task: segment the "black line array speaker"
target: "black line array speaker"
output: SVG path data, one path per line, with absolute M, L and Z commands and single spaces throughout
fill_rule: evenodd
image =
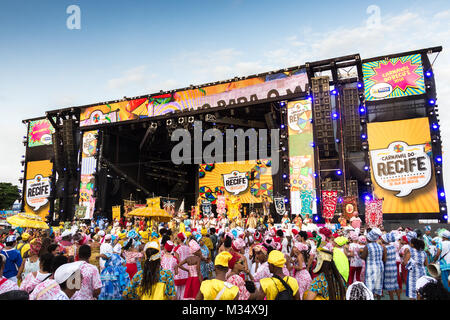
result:
M 75 135 L 75 119 L 70 119 L 68 120 L 63 120 L 63 134 L 64 152 L 66 160 L 67 168 L 68 172 L 72 175 L 76 175 L 77 161 L 77 156 L 75 139 L 74 135 Z
M 55 131 L 52 135 L 52 145 L 54 157 L 54 162 L 53 160 L 55 170 L 61 175 L 63 173 L 63 169 L 65 165 L 65 160 L 63 154 L 62 147 L 60 143 L 61 139 L 60 135 L 60 131 Z
M 318 150 L 319 150 L 319 158 L 327 158 L 336 155 L 335 141 L 332 116 L 332 109 L 330 97 L 329 77 L 327 75 L 323 77 L 316 77 L 312 78 L 313 109 L 314 117 L 314 128 L 316 132 Z
M 357 152 L 361 150 L 361 133 L 360 124 L 359 101 L 359 94 L 357 88 L 344 88 L 341 96 L 341 100 L 343 107 L 343 118 L 344 144 L 346 151 L 351 152 Z

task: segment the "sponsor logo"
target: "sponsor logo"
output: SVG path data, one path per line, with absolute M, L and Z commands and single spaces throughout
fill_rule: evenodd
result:
M 403 197 L 407 196 L 414 190 L 423 188 L 430 182 L 432 173 L 431 161 L 430 157 L 425 151 L 425 144 L 415 145 L 410 145 L 401 141 L 391 142 L 388 148 L 370 151 L 371 164 L 376 182 L 382 189 L 393 191 L 398 191 L 396 197 Z
M 223 177 L 224 186 L 226 191 L 235 195 L 237 195 L 247 190 L 248 186 L 248 179 L 245 172 L 234 171 L 229 174 L 224 174 Z
M 393 86 L 388 83 L 379 83 L 370 88 L 370 93 L 373 97 L 378 98 L 384 98 L 390 95 L 393 91 Z
M 45 136 L 44 134 L 40 140 L 41 143 L 47 145 L 53 144 L 52 143 L 52 138 L 51 134 L 45 134 Z
M 36 175 L 34 179 L 27 180 L 26 187 L 26 201 L 27 205 L 31 207 L 35 211 L 37 211 L 48 203 L 48 198 L 50 195 L 50 177 L 44 177 L 41 175 Z

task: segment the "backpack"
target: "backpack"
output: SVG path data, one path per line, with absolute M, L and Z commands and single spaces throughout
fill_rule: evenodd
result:
M 285 288 L 285 290 L 281 291 L 278 290 L 278 287 L 275 282 L 275 286 L 276 286 L 278 292 L 277 297 L 276 295 L 275 300 L 294 300 L 293 294 L 293 290 L 291 288 L 283 279 L 276 275 L 273 276 L 278 279 L 282 283 Z

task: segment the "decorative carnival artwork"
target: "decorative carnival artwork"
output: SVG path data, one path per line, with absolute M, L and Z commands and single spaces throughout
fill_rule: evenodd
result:
M 382 210 L 383 203 L 383 199 L 376 199 L 370 200 L 366 199 L 365 202 L 365 217 L 366 223 L 370 228 L 379 227 L 383 224 L 383 208 Z
M 323 209 L 323 213 L 322 215 L 324 219 L 332 219 L 335 213 L 338 197 L 338 192 L 335 190 L 331 191 L 323 190 L 322 193 Z

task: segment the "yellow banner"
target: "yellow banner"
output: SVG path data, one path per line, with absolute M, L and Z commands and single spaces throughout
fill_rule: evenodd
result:
M 41 161 L 32 161 L 27 163 L 26 176 L 26 184 L 24 192 L 25 207 L 24 208 L 25 212 L 37 214 L 45 221 L 45 217 L 49 214 L 49 209 L 50 207 L 48 199 L 51 189 L 50 178 L 52 174 L 53 165 L 51 161 L 47 160 Z
M 239 203 L 261 203 L 265 196 L 272 197 L 273 190 L 273 186 L 271 164 L 271 160 L 258 160 L 242 161 L 226 163 L 204 164 L 199 167 L 199 194 L 201 198 L 211 201 L 214 205 L 218 195 L 223 194 L 229 197 L 239 198 Z
M 116 219 L 119 221 L 121 216 L 121 206 L 113 206 L 112 209 L 112 216 L 113 220 L 117 220 Z
M 368 139 L 370 151 L 371 174 L 375 196 L 379 198 L 384 198 L 383 205 L 383 213 L 434 213 L 439 212 L 439 207 L 436 184 L 433 166 L 433 159 L 430 142 L 430 133 L 428 117 L 414 119 L 373 123 L 368 123 Z

